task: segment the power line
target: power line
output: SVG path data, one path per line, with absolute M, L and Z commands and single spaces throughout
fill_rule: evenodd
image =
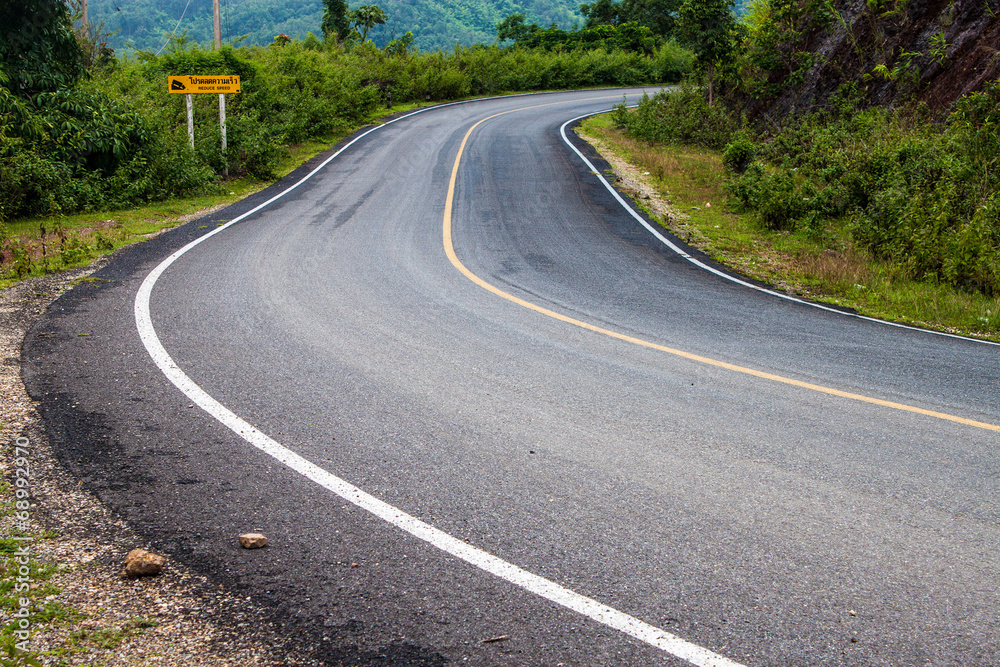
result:
M 155 55 L 159 55 L 173 37 L 177 29 L 181 23 L 192 0 L 187 0 L 187 4 L 186 4 L 181 16 L 170 35 L 162 47 L 157 51 Z

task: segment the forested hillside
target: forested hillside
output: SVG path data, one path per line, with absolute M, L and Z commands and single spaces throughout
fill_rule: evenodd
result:
M 387 23 L 374 29 L 370 35 L 379 47 L 409 31 L 413 32 L 416 46 L 422 50 L 452 49 L 457 44 L 492 43 L 495 38 L 495 25 L 512 13 L 524 13 L 529 20 L 547 26 L 554 22 L 567 29 L 582 22 L 578 0 L 384 0 L 349 2 L 351 10 L 362 4 L 378 4 L 388 15 Z M 200 43 L 208 43 L 212 37 L 212 0 L 89 0 L 91 23 L 103 22 L 105 31 L 113 34 L 108 43 L 119 52 L 127 47 L 158 52 L 174 29 Z M 267 45 L 280 33 L 302 38 L 309 32 L 319 35 L 323 11 L 322 0 L 222 0 L 224 41 L 231 42 L 247 34 L 241 45 Z

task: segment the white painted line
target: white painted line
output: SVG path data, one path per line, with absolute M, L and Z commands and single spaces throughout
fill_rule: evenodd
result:
M 258 206 L 174 252 L 149 273 L 138 290 L 134 304 L 134 314 L 139 335 L 151 358 L 164 375 L 195 404 L 253 446 L 314 482 L 391 524 L 455 557 L 537 595 L 699 667 L 744 667 L 738 663 L 588 597 L 579 594 L 470 545 L 380 500 L 316 465 L 285 447 L 238 416 L 204 391 L 180 369 L 161 344 L 152 322 L 150 308 L 151 293 L 159 277 L 179 258 L 195 246 L 262 209 L 301 185 L 358 140 L 380 128 L 429 109 L 423 109 L 371 129 L 358 136 L 293 185 Z
M 570 120 L 563 124 L 560 129 L 563 140 L 580 158 L 597 177 L 626 211 L 663 244 L 680 256 L 702 269 L 739 285 L 783 299 L 840 315 L 851 317 L 892 327 L 971 342 L 989 345 L 1000 346 L 1000 343 L 910 326 L 848 312 L 816 303 L 807 301 L 753 284 L 708 265 L 687 253 L 647 222 L 631 205 L 604 177 L 591 162 L 567 137 L 566 129 L 569 125 L 585 118 L 608 112 L 603 111 L 586 114 Z

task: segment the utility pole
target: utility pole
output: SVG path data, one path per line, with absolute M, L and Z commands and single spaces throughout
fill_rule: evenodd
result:
M 214 28 L 214 38 L 215 48 L 221 48 L 221 13 L 220 0 L 213 0 Z
M 228 176 L 228 162 L 226 158 L 227 144 L 226 115 L 226 111 L 225 94 L 219 93 L 219 112 L 221 139 L 221 148 L 224 167 L 224 176 Z M 213 0 L 214 30 L 214 44 L 216 49 L 221 49 L 221 13 L 220 0 Z

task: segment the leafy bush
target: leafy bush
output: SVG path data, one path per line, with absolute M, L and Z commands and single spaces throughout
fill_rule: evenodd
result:
M 668 40 L 657 51 L 654 56 L 658 80 L 665 83 L 678 83 L 693 70 L 695 57 L 691 51 L 682 47 L 676 41 Z
M 174 40 L 163 55 L 142 52 L 137 60 L 116 63 L 92 79 L 48 77 L 45 82 L 63 82 L 25 97 L 8 85 L 9 77 L 0 66 L 0 216 L 11 218 L 125 207 L 212 189 L 222 172 L 264 180 L 273 178 L 286 145 L 325 137 L 364 124 L 380 106 L 532 90 L 649 83 L 678 77 L 690 67 L 690 54 L 673 43 L 666 43 L 650 57 L 642 48 L 628 52 L 607 48 L 615 39 L 646 34 L 622 27 L 573 51 L 478 46 L 433 53 L 414 53 L 407 38 L 381 50 L 369 42 L 346 47 L 308 35 L 303 41 L 278 40 L 268 47 L 202 49 L 183 36 Z M 194 95 L 195 148 L 188 147 L 184 95 L 169 95 L 164 88 L 167 74 L 239 74 L 242 93 L 227 96 L 227 153 L 222 153 L 216 96 Z
M 940 123 L 930 124 L 918 109 L 889 111 L 881 108 L 859 110 L 851 104 L 852 91 L 848 90 L 825 111 L 798 119 L 764 139 L 758 148 L 770 167 L 751 164 L 745 172 L 733 175 L 728 186 L 737 205 L 756 214 L 765 227 L 785 230 L 812 228 L 826 221 L 848 217 L 854 239 L 875 255 L 897 265 L 911 278 L 944 283 L 994 296 L 1000 292 L 1000 81 L 960 100 L 955 111 Z M 736 136 L 725 153 L 736 152 Z
M 743 31 L 741 45 L 736 54 L 736 83 L 752 97 L 757 99 L 776 96 L 789 87 L 800 84 L 817 61 L 818 55 L 802 42 L 804 36 L 842 19 L 831 0 L 760 0 L 749 5 L 749 10 L 742 23 Z
M 725 147 L 723 151 L 723 162 L 726 167 L 732 171 L 738 173 L 743 173 L 756 157 L 757 147 L 750 137 L 748 131 L 744 129 L 738 131 L 732 135 L 731 139 Z
M 636 109 L 626 112 L 623 108 L 615 115 L 616 122 L 626 130 L 629 135 L 657 143 L 672 144 L 686 144 L 721 150 L 729 141 L 736 128 L 736 123 L 723 105 L 709 105 L 700 87 L 695 86 L 691 80 L 686 80 L 675 90 L 657 92 L 653 97 L 644 96 Z

